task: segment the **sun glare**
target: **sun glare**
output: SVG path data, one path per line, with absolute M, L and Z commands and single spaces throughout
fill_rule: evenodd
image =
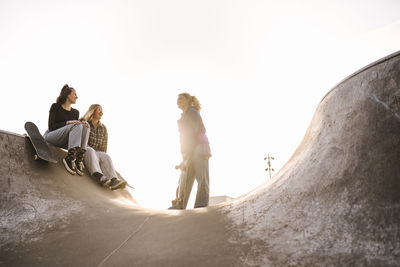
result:
M 168 1 L 106 1 L 98 3 L 31 1 L 0 2 L 0 33 L 4 38 L 0 44 L 3 102 L 0 106 L 0 129 L 22 134 L 25 121 L 35 121 L 42 133 L 46 132 L 49 109 L 64 84 L 68 83 L 76 89 L 79 97 L 75 106 L 82 116 L 91 104 L 98 103 L 104 107 L 103 122 L 109 131 L 109 152 L 117 169 L 135 188 L 131 193 L 142 207 L 166 209 L 174 197 L 179 175 L 174 166 L 181 162 L 177 124 L 181 112 L 175 103 L 179 93 L 187 92 L 198 97 L 203 107 L 201 112 L 210 142 L 212 154 L 210 161 L 210 195 L 237 197 L 250 191 L 269 179 L 264 158 L 268 153 L 274 156 L 273 166 L 275 173 L 285 164 L 301 141 L 321 98 L 338 82 L 358 69 L 400 48 L 400 22 L 399 3 L 374 1 L 363 4 L 363 13 L 354 2 L 286 1 L 201 1 Z M 196 183 L 193 189 L 188 207 L 192 207 L 196 191 Z

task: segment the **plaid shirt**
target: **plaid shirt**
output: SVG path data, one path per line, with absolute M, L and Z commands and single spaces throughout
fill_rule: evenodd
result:
M 89 122 L 90 126 L 90 133 L 88 142 L 88 146 L 92 147 L 94 150 L 98 151 L 107 152 L 107 149 L 108 135 L 106 127 L 104 124 L 100 125 L 99 124 L 96 128 L 91 124 L 93 123 Z

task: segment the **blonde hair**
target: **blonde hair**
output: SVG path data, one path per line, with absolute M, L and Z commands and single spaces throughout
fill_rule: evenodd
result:
M 80 119 L 88 122 L 91 122 L 93 119 L 93 115 L 97 108 L 102 106 L 99 104 L 92 104 L 89 108 L 87 112 L 86 111 L 85 115 Z M 99 121 L 99 125 L 102 125 L 101 121 Z
M 179 96 L 183 96 L 185 99 L 189 100 L 189 105 L 196 109 L 198 111 L 202 110 L 201 109 L 201 105 L 199 101 L 195 96 L 191 96 L 190 94 L 186 93 L 182 93 L 180 94 L 179 95 Z

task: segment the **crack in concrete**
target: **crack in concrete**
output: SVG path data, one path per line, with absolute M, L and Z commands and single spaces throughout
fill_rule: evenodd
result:
M 376 102 L 382 105 L 387 111 L 391 112 L 391 114 L 399 120 L 400 120 L 400 115 L 389 107 L 389 105 L 382 101 L 374 94 L 370 95 L 370 97 Z
M 125 244 L 138 232 L 140 231 L 140 230 L 149 219 L 151 217 L 149 216 L 140 224 L 137 229 L 133 232 L 116 248 L 100 262 L 97 266 L 98 267 L 104 266 L 102 265 L 114 254 Z

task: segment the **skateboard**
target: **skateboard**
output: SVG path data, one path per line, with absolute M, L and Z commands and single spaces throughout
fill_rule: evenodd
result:
M 193 184 L 194 180 L 192 179 L 189 180 L 188 173 L 191 172 L 192 165 L 190 162 L 186 161 L 187 162 L 183 162 L 179 165 L 175 166 L 175 169 L 180 170 L 180 173 L 178 187 L 176 193 L 176 197 L 177 198 L 172 201 L 172 206 L 176 209 L 186 209 L 191 191 Z
M 49 162 L 56 163 L 57 163 L 57 161 L 54 157 L 51 151 L 43 137 L 34 123 L 30 122 L 26 122 L 24 127 L 27 132 L 25 135 L 30 141 L 35 151 L 34 159 L 37 160 L 41 159 Z

